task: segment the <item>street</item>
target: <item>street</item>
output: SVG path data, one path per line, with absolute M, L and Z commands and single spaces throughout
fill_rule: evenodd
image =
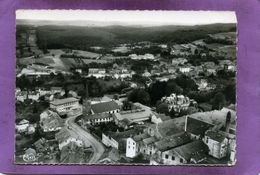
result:
M 89 133 L 83 129 L 78 125 L 75 122 L 76 117 L 78 117 L 78 115 L 76 115 L 68 118 L 65 123 L 65 127 L 70 128 L 72 129 L 68 129 L 72 136 L 81 140 L 82 140 L 86 147 L 87 147 L 91 146 L 93 149 L 93 154 L 91 158 L 88 163 L 97 163 L 97 162 L 100 158 L 104 152 L 105 151 L 103 146 L 102 143 L 101 143 Z

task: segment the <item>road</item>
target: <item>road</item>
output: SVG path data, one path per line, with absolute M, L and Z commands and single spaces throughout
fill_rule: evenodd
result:
M 71 129 L 68 129 L 72 136 L 81 140 L 82 140 L 86 147 L 87 147 L 91 146 L 93 149 L 93 154 L 91 158 L 88 163 L 97 163 L 97 162 L 103 154 L 105 150 L 102 144 L 98 140 L 85 130 L 81 128 L 78 124 L 75 123 L 75 119 L 76 119 L 78 115 L 74 116 L 72 116 L 67 119 L 65 123 L 65 126 Z

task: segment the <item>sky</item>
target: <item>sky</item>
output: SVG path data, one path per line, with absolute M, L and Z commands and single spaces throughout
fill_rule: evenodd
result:
M 85 21 L 84 24 L 89 25 L 93 24 L 96 25 L 112 25 L 116 24 L 135 25 L 149 25 L 153 26 L 164 25 L 198 25 L 218 23 L 236 23 L 236 19 L 235 12 L 227 11 L 137 11 L 115 10 L 16 10 L 16 19 L 36 20 L 37 21 L 41 20 L 54 21 Z

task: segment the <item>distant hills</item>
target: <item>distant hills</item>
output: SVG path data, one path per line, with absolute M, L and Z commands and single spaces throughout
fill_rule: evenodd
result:
M 212 24 L 208 25 L 186 26 L 178 26 L 174 25 L 166 26 L 157 26 L 151 27 L 124 25 L 112 25 L 108 26 L 107 24 L 102 26 L 96 24 L 92 26 L 85 23 L 90 23 L 89 21 L 85 21 L 84 25 L 82 21 L 75 21 L 70 23 L 62 21 L 33 21 L 17 20 L 17 36 L 21 32 L 29 28 L 35 28 L 37 32 L 38 44 L 40 48 L 45 47 L 49 49 L 55 49 L 69 47 L 67 48 L 80 49 L 86 49 L 87 47 L 94 46 L 112 47 L 121 43 L 130 43 L 144 41 L 149 41 L 159 43 L 185 43 L 204 38 L 209 34 L 212 34 L 224 32 L 236 31 L 236 24 Z

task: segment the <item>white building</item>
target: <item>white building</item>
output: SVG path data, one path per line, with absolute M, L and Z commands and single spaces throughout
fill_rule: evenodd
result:
M 220 132 L 208 130 L 205 134 L 205 136 L 203 140 L 205 144 L 209 147 L 209 155 L 210 155 L 216 158 L 220 159 L 224 157 L 226 157 L 227 153 L 228 145 L 228 140 L 225 136 L 225 135 L 220 133 Z
M 180 67 L 179 70 L 180 72 L 184 73 L 188 73 L 192 70 L 191 69 L 190 67 Z
M 130 137 L 131 138 L 127 138 L 126 153 L 126 157 L 132 158 L 136 156 L 137 154 L 137 144 L 134 139 Z
M 22 120 L 16 125 L 16 129 L 18 133 L 22 133 L 27 132 L 27 130 L 29 126 L 30 125 L 28 120 L 24 119 Z
M 106 75 L 106 70 L 105 69 L 93 68 L 89 68 L 89 72 L 88 75 L 89 77 L 104 78 Z
M 53 101 L 50 102 L 50 108 L 60 113 L 65 112 L 69 112 L 73 110 L 79 109 L 80 108 L 79 103 L 79 99 L 73 98 L 75 97 L 71 97 L 69 98 L 61 99 L 57 99 Z
M 102 143 L 107 146 L 109 147 L 113 147 L 117 149 L 119 148 L 119 144 L 116 138 L 112 136 L 108 135 L 110 134 L 104 135 L 106 134 L 102 133 Z

